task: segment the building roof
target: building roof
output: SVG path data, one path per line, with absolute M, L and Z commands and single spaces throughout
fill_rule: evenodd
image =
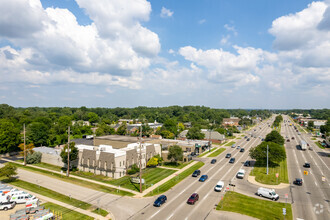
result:
M 210 134 L 209 130 L 205 129 L 201 129 L 201 131 L 205 136 L 204 140 L 205 139 L 209 139 L 209 135 L 210 137 L 210 139 L 217 140 L 224 140 L 225 138 L 225 136 L 216 131 L 211 131 L 211 137 Z M 181 138 L 186 138 L 186 136 L 188 132 L 188 130 L 185 130 L 183 131 L 179 134 L 180 139 Z
M 61 151 L 60 149 L 50 148 L 52 147 L 36 147 L 34 148 L 33 149 L 33 150 L 38 152 L 50 154 L 56 155 L 60 155 Z

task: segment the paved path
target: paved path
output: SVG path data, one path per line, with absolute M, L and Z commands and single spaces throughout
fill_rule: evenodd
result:
M 212 210 L 209 214 L 205 219 L 208 220 L 220 220 L 218 219 L 227 220 L 235 220 L 239 219 L 250 220 L 255 220 L 258 218 L 255 218 L 248 216 L 237 213 L 224 211 Z

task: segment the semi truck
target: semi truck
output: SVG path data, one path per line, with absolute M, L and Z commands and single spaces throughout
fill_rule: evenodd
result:
M 301 150 L 306 150 L 307 148 L 307 143 L 303 140 L 300 141 L 300 146 Z

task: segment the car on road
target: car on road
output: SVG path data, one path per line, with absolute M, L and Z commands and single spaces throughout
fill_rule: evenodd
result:
M 214 164 L 218 161 L 216 159 L 212 159 L 211 162 L 211 164 Z
M 229 161 L 229 163 L 234 163 L 235 162 L 235 158 L 231 158 Z
M 233 148 L 237 147 L 236 146 L 236 144 L 234 144 L 230 147 Z
M 293 184 L 297 185 L 302 186 L 303 182 L 301 178 L 296 178 L 293 182 Z
M 204 182 L 208 179 L 208 175 L 202 175 L 199 180 L 200 182 Z
M 237 149 L 240 149 L 240 146 L 237 146 Z
M 251 165 L 250 161 L 245 161 L 244 166 L 250 167 L 249 166 Z
M 287 142 L 290 142 L 290 139 L 287 139 Z
M 259 189 L 258 187 L 257 195 L 261 197 L 265 197 L 273 200 L 277 200 L 279 199 L 279 195 L 277 194 L 276 193 L 274 189 L 270 189 L 261 187 Z
M 290 139 L 294 140 L 296 138 L 293 137 Z
M 250 138 L 248 138 L 247 141 L 250 141 Z
M 240 152 L 244 152 L 245 150 L 246 149 L 242 148 L 241 147 Z
M 194 205 L 197 200 L 198 202 L 199 196 L 197 193 L 193 193 L 189 198 L 187 201 L 188 204 Z
M 247 137 L 248 136 L 243 137 L 246 139 Z
M 16 204 L 15 202 L 3 202 L 1 203 L 0 204 L 0 210 L 5 210 L 6 212 L 6 210 L 14 208 Z
M 167 198 L 165 195 L 162 195 L 158 197 L 155 201 L 153 205 L 157 207 L 159 207 L 166 202 Z
M 200 175 L 201 173 L 201 171 L 199 170 L 195 170 L 192 175 L 192 177 L 196 177 Z
M 223 181 L 219 181 L 214 188 L 215 191 L 217 192 L 221 192 L 221 190 L 222 190 L 224 186 L 224 182 Z
M 236 175 L 237 179 L 243 179 L 245 174 L 245 170 L 244 169 L 240 169 Z
M 230 158 L 231 157 L 231 153 L 227 153 L 225 158 Z
M 308 168 L 310 168 L 310 163 L 308 163 L 306 162 L 303 166 L 303 167 Z

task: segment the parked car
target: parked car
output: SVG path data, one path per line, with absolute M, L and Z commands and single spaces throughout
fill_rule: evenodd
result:
M 219 181 L 214 188 L 215 191 L 217 192 L 221 192 L 221 191 L 224 186 L 224 182 L 223 181 Z
M 226 156 L 226 158 L 230 158 L 231 157 L 231 153 L 227 153 Z
M 196 177 L 200 175 L 201 171 L 199 170 L 195 170 L 192 175 L 192 177 Z
M 276 193 L 274 189 L 269 189 L 261 187 L 259 189 L 258 187 L 257 195 L 260 196 L 268 198 L 273 200 L 277 200 L 279 199 L 279 195 L 277 194 Z
M 306 162 L 303 166 L 303 167 L 308 168 L 310 168 L 310 163 L 308 163 Z
M 214 164 L 218 161 L 216 159 L 212 159 L 211 162 L 211 164 Z
M 202 175 L 199 180 L 201 182 L 203 182 L 207 180 L 208 178 L 208 176 L 206 175 Z
M 235 158 L 231 158 L 229 161 L 229 163 L 234 163 L 235 162 Z
M 245 161 L 244 166 L 245 166 L 249 167 L 250 165 L 250 161 Z
M 197 193 L 193 193 L 189 198 L 187 201 L 188 204 L 190 204 L 194 205 L 197 200 L 198 202 L 199 196 Z
M 301 178 L 296 178 L 293 182 L 293 184 L 297 185 L 302 186 L 303 182 Z
M 165 195 L 162 195 L 158 197 L 155 201 L 153 205 L 157 207 L 159 207 L 166 202 L 167 198 Z
M 245 150 L 246 149 L 242 148 L 241 147 L 240 152 L 244 152 Z
M 15 202 L 2 202 L 4 203 L 0 203 L 0 210 L 5 210 L 6 212 L 6 210 L 14 208 L 16 204 Z

